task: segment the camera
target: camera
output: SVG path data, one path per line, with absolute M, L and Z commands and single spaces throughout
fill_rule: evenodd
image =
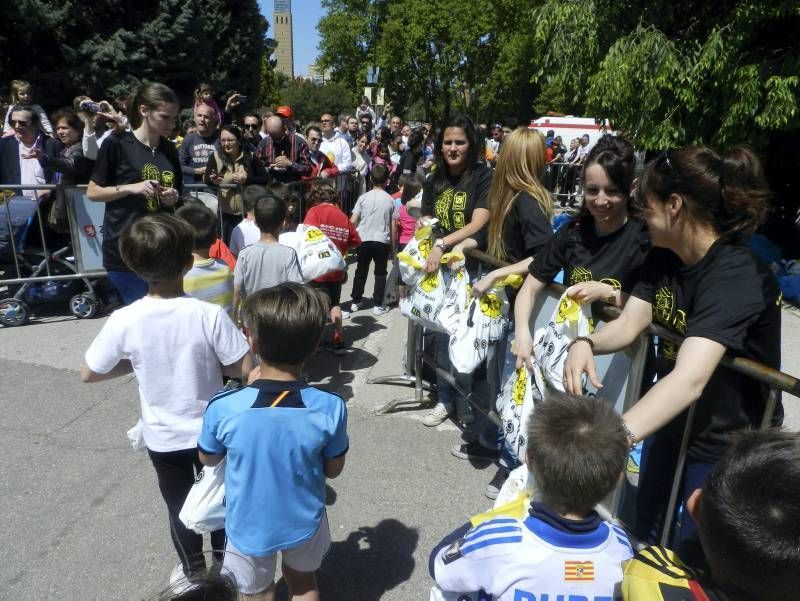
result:
M 84 111 L 93 113 L 97 113 L 102 111 L 102 107 L 101 107 L 100 103 L 94 102 L 90 100 L 84 100 L 80 102 L 79 108 Z
M 241 102 L 246 102 L 248 99 L 248 97 L 240 94 L 237 99 Z

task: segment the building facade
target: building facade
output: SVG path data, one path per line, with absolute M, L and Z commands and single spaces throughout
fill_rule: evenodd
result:
M 293 36 L 291 6 L 291 0 L 274 0 L 273 27 L 274 35 L 276 42 L 275 56 L 276 62 L 276 71 L 284 74 L 291 78 L 294 78 L 293 41 Z

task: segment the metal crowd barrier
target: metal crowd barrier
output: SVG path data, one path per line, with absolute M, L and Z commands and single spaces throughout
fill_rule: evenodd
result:
M 652 336 L 679 344 L 684 340 L 682 336 L 657 324 L 651 324 L 630 347 L 619 353 L 595 357 L 598 374 L 603 374 L 603 396 L 614 403 L 616 408 L 621 414 L 639 400 L 645 365 L 646 352 Z M 423 328 L 409 319 L 406 358 L 406 373 L 367 380 L 372 384 L 414 385 L 414 398 L 393 400 L 375 413 L 386 414 L 393 412 L 398 406 L 413 403 L 421 405 L 426 403 L 422 392 L 427 389 L 435 390 L 435 382 L 425 382 L 422 376 L 423 366 L 427 365 L 446 381 L 478 411 L 503 430 L 503 425 L 494 407 L 495 403 L 483 404 L 471 390 L 466 390 L 459 384 L 452 371 L 445 369 L 423 353 L 422 344 Z M 763 430 L 770 426 L 778 401 L 778 390 L 800 398 L 800 379 L 752 360 L 727 353 L 720 364 L 769 386 L 770 392 L 760 426 Z M 694 402 L 689 408 L 659 543 L 663 546 L 669 546 L 679 496 L 691 429 L 696 407 Z M 554 283 L 547 288 L 545 293 L 539 295 L 532 314 L 533 331 L 548 320 L 566 287 Z M 602 516 L 625 526 L 625 520 L 621 517 L 624 482 L 614 492 L 598 509 Z M 466 253 L 482 263 L 496 267 L 509 265 L 481 251 L 473 250 Z M 607 306 L 599 314 L 600 321 L 611 321 L 619 316 L 620 310 Z M 625 381 L 608 387 L 608 378 L 619 380 L 625 373 Z M 482 408 L 487 405 L 492 408 L 488 413 Z M 590 384 L 589 392 L 597 392 Z
M 582 183 L 583 171 L 583 166 L 571 163 L 548 163 L 545 167 L 545 172 L 543 176 L 543 183 L 546 188 L 561 207 L 570 206 L 580 206 L 583 202 L 583 187 Z

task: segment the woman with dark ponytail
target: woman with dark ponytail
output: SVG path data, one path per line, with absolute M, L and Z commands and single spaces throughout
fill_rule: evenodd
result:
M 742 244 L 762 222 L 767 214 L 769 196 L 759 159 L 748 149 L 738 147 L 723 158 L 709 148 L 690 147 L 666 152 L 646 166 L 639 183 L 635 204 L 649 227 L 653 249 L 620 317 L 572 346 L 565 367 L 564 379 L 567 391 L 580 393 L 583 372 L 598 385 L 593 354 L 613 353 L 626 347 L 653 321 L 685 337 L 681 346 L 663 341 L 658 350 L 658 381 L 624 416 L 632 443 L 646 438 L 639 489 L 636 535 L 649 542 L 655 542 L 657 525 L 675 517 L 664 515 L 689 407 L 697 401 L 689 442 L 681 493 L 684 504 L 695 489 L 700 488 L 709 470 L 731 444 L 730 434 L 739 429 L 759 426 L 767 403 L 768 388 L 758 382 L 719 364 L 726 351 L 777 368 L 780 364 L 780 291 L 771 270 Z M 688 513 L 684 511 L 678 543 L 685 559 L 697 552 L 695 526 Z M 779 402 L 773 423 L 781 424 L 783 411 Z

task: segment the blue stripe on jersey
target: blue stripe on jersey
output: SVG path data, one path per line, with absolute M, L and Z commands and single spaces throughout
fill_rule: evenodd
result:
M 461 552 L 462 556 L 479 549 L 494 545 L 502 544 L 517 543 L 522 541 L 522 535 L 515 536 L 492 538 L 486 539 L 476 543 L 462 547 Z
M 502 524 L 519 524 L 519 520 L 512 518 L 497 518 L 482 523 L 472 529 L 468 534 L 473 534 L 483 529 L 490 528 Z
M 619 536 L 616 536 L 617 540 L 624 546 L 630 550 L 633 555 L 633 550 L 627 538 L 623 538 Z
M 494 528 L 486 528 L 478 532 L 474 532 L 467 535 L 464 539 L 465 542 L 470 541 L 490 535 L 494 534 L 514 532 L 515 533 L 520 533 L 521 529 L 519 525 L 500 525 Z

